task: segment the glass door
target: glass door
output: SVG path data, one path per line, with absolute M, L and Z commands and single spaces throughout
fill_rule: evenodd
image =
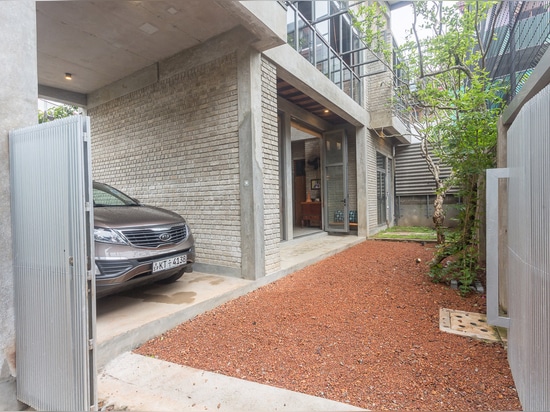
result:
M 323 137 L 324 179 L 324 183 L 323 200 L 326 226 L 325 227 L 326 231 L 331 232 L 349 232 L 348 190 L 347 173 L 347 140 L 344 130 L 326 132 Z
M 386 169 L 387 171 L 386 162 L 386 157 L 381 154 L 377 152 L 377 225 L 387 224 L 387 201 L 388 193 L 386 183 Z

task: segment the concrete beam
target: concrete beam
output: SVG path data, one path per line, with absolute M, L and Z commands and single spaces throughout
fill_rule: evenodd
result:
M 87 98 L 87 108 L 90 109 L 101 105 L 107 102 L 141 89 L 158 81 L 159 75 L 158 63 L 144 68 L 111 84 L 89 94 Z
M 278 2 L 272 1 L 268 2 L 248 1 L 230 1 L 222 0 L 217 3 L 222 7 L 228 9 L 234 16 L 238 17 L 254 36 L 255 40 L 252 45 L 257 51 L 263 51 L 280 45 L 286 43 L 287 34 L 286 17 L 286 8 L 282 2 Z
M 53 87 L 38 84 L 38 96 L 39 98 L 55 100 L 57 102 L 80 107 L 87 107 L 87 95 L 79 93 L 69 91 Z
M 289 113 L 293 118 L 301 121 L 319 130 L 323 131 L 331 129 L 332 125 L 329 123 L 308 111 L 279 96 L 278 97 L 278 109 L 286 113 Z
M 278 76 L 315 100 L 354 126 L 369 126 L 369 113 L 318 70 L 312 70 L 313 66 L 288 44 L 285 44 L 264 52 L 264 55 L 272 61 L 277 67 L 277 72 Z
M 140 70 L 113 83 L 89 94 L 87 108 L 93 108 L 112 100 L 141 89 L 157 82 L 193 68 L 207 63 L 234 52 L 239 48 L 245 48 L 255 40 L 251 33 L 242 27 L 238 27 L 228 32 L 211 39 L 205 43 L 183 51 L 171 57 Z

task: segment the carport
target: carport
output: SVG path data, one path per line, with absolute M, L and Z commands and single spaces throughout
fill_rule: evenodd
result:
M 130 351 L 145 342 L 194 317 L 226 302 L 279 279 L 298 270 L 348 248 L 363 240 L 355 236 L 329 236 L 327 232 L 298 239 L 280 244 L 280 251 L 283 264 L 280 271 L 255 281 L 207 273 L 195 272 L 185 275 L 173 285 L 154 285 L 99 299 L 97 305 L 97 362 L 100 369 L 110 360 L 126 351 Z
M 163 69 L 169 66 L 168 58 L 229 32 L 230 36 L 222 36 L 216 46 L 223 49 L 224 41 L 240 39 L 245 46 L 256 53 L 281 42 L 281 33 L 276 33 L 276 27 L 284 27 L 284 10 L 278 3 L 262 9 L 267 13 L 261 21 L 256 17 L 258 5 L 233 2 L 176 0 L 163 2 L 90 1 L 40 2 L 23 0 L 2 2 L 0 13 L 5 23 L 1 30 L 7 46 L 2 50 L 3 61 L 7 62 L 0 87 L 4 96 L 0 119 L 2 132 L 0 186 L 3 195 L 0 201 L 0 213 L 5 224 L 0 243 L 4 246 L 0 253 L 1 314 L 0 357 L 0 408 L 10 410 L 22 407 L 15 399 L 15 340 L 14 317 L 21 316 L 13 303 L 21 299 L 14 293 L 11 225 L 9 154 L 8 147 L 8 131 L 35 124 L 37 117 L 36 98 L 42 97 L 82 107 L 86 110 L 107 100 L 122 96 L 159 79 Z M 257 139 L 256 127 L 245 113 L 251 110 L 253 102 L 243 98 L 239 107 L 243 121 L 240 125 L 243 139 Z M 245 230 L 251 230 L 246 238 L 253 242 L 263 232 L 257 227 L 261 216 L 253 215 Z M 253 161 L 249 160 L 240 165 L 241 172 L 250 173 L 254 179 Z M 93 383 L 89 389 L 90 408 L 94 408 L 96 402 Z M 250 257 L 245 257 L 252 267 L 258 263 L 255 251 L 250 249 Z M 56 405 L 46 405 L 38 399 L 33 407 L 57 409 Z M 56 378 L 44 373 L 43 385 L 55 382 Z M 245 73 L 241 78 L 242 83 L 252 87 L 250 76 Z M 47 390 L 47 386 L 35 389 L 38 397 Z M 195 63 L 208 54 L 204 51 L 195 56 Z M 97 343 L 91 338 L 85 345 L 93 349 Z M 249 192 L 249 205 L 253 204 L 254 192 Z M 26 354 L 20 351 L 18 357 L 21 364 Z M 163 61 L 166 66 L 159 66 L 158 61 Z M 83 375 L 94 372 L 82 370 Z M 37 371 L 43 365 L 36 365 Z M 42 348 L 47 352 L 47 345 Z
M 36 124 L 36 96 L 79 106 L 91 116 L 92 147 L 95 135 L 112 136 L 95 149 L 94 177 L 113 178 L 105 169 L 116 167 L 118 181 L 144 201 L 177 208 L 186 206 L 168 204 L 175 194 L 181 196 L 182 184 L 171 177 L 181 174 L 192 174 L 195 164 L 170 163 L 162 151 L 172 153 L 174 148 L 164 148 L 159 154 L 148 146 L 158 134 L 171 136 L 173 130 L 162 129 L 166 119 L 180 115 L 182 106 L 186 106 L 186 124 L 196 122 L 198 152 L 213 156 L 191 184 L 183 185 L 184 192 L 207 199 L 192 215 L 203 241 L 211 241 L 197 271 L 213 278 L 194 282 L 200 284 L 219 283 L 219 275 L 233 275 L 229 280 L 222 278 L 229 289 L 218 288 L 215 293 L 230 298 L 236 293 L 246 293 L 246 287 L 268 283 L 301 265 L 289 266 L 280 248 L 279 203 L 274 186 L 265 191 L 265 184 L 278 182 L 278 163 L 265 153 L 277 152 L 277 88 L 262 87 L 260 76 L 269 80 L 265 84 L 277 85 L 277 67 L 262 57 L 261 52 L 283 43 L 286 36 L 286 17 L 283 3 L 231 2 L 212 0 L 177 0 L 153 2 L 99 1 L 68 1 L 56 2 L 23 0 L 2 2 L 0 13 L 5 24 L 1 30 L 7 46 L 1 51 L 6 65 L 0 89 L 10 105 L 3 104 L 0 110 L 0 123 L 2 131 L 0 190 L 7 195 L 0 198 L 0 214 L 6 228 L 0 236 L 0 295 L 0 408 L 16 410 L 21 407 L 15 397 L 15 339 L 14 320 L 15 316 L 11 224 L 8 131 Z M 183 85 L 182 95 L 171 94 L 168 100 L 159 99 L 155 112 L 143 112 L 139 106 L 140 91 L 147 87 L 149 95 L 142 96 L 145 102 L 159 97 L 158 90 L 177 89 Z M 116 108 L 127 106 L 130 101 L 133 117 L 123 121 L 128 130 L 109 130 L 109 117 L 117 118 Z M 129 167 L 117 164 L 119 153 L 134 154 L 133 150 L 146 154 L 146 158 Z M 221 90 L 219 101 L 226 106 L 211 108 L 211 101 L 185 100 L 180 96 L 213 96 Z M 101 366 L 102 324 L 96 341 L 92 333 L 84 344 L 93 352 L 99 347 L 98 362 Z M 125 351 L 147 336 L 136 337 L 128 334 L 113 346 Z M 206 307 L 197 305 L 186 316 L 158 313 L 176 323 Z M 212 109 L 210 125 L 192 116 Z M 139 166 L 155 161 L 162 174 L 155 174 Z M 93 381 L 89 390 L 90 408 L 94 407 L 97 396 Z M 259 108 L 270 103 L 271 113 L 263 117 L 258 115 Z M 201 133 L 200 127 L 216 131 L 214 140 Z M 93 377 L 95 359 L 90 361 L 91 370 L 76 371 Z M 185 304 L 189 296 L 184 294 L 169 298 Z M 301 264 L 313 254 L 326 250 L 321 248 L 301 256 Z M 208 207 L 218 199 L 224 199 L 223 208 Z M 42 383 L 55 382 L 46 370 Z M 188 149 L 175 134 L 180 151 Z M 38 402 L 36 408 L 58 408 Z M 149 178 L 150 184 L 131 184 Z M 177 76 L 181 83 L 170 83 L 169 79 Z M 338 239 L 347 244 L 358 239 Z M 79 325 L 92 331 L 94 318 L 91 325 Z M 330 242 L 332 251 L 339 242 Z M 228 123 L 232 129 L 222 129 Z M 39 392 L 48 388 L 35 388 Z

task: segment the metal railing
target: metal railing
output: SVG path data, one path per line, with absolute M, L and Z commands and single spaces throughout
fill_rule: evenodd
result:
M 360 77 L 344 60 L 339 53 L 332 48 L 327 40 L 299 11 L 294 4 L 287 2 L 287 43 L 296 50 L 313 65 L 356 102 L 361 104 L 362 92 L 362 82 Z

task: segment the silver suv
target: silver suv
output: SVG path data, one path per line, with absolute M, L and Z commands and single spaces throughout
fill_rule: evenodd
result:
M 192 272 L 195 258 L 194 238 L 184 218 L 173 212 L 160 208 L 142 205 L 136 200 L 107 184 L 93 182 L 94 215 L 95 263 L 96 296 L 100 297 L 143 284 L 154 282 L 170 283 L 176 281 L 186 272 Z

